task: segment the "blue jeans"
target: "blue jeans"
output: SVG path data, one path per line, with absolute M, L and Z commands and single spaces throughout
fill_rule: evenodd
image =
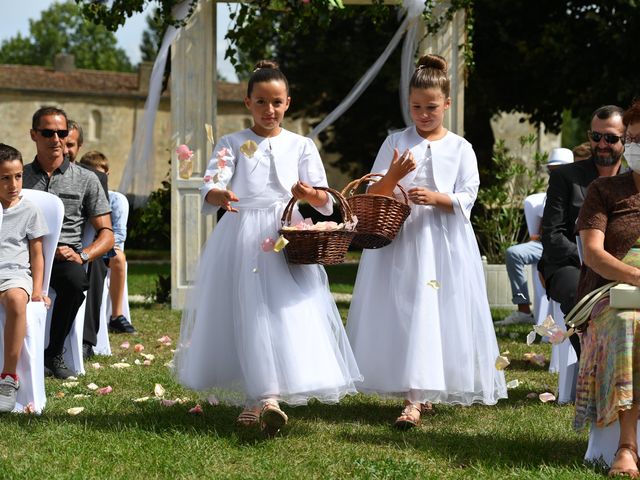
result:
M 517 305 L 522 304 L 531 304 L 528 292 L 527 278 L 524 266 L 536 264 L 541 258 L 543 248 L 541 243 L 536 241 L 530 241 L 525 243 L 514 245 L 510 247 L 506 250 L 505 259 L 506 267 L 510 282 L 512 293 L 512 302 Z

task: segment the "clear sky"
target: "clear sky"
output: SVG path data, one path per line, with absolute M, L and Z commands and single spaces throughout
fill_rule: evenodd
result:
M 0 41 L 13 37 L 20 33 L 24 36 L 29 36 L 29 19 L 40 20 L 42 10 L 48 9 L 56 0 L 11 0 L 11 6 L 3 10 L 3 19 L 0 23 Z M 126 22 L 116 33 L 119 46 L 125 50 L 129 58 L 134 65 L 140 61 L 140 54 L 139 47 L 141 42 L 142 34 L 146 27 L 146 13 L 131 16 Z M 217 28 L 218 36 L 217 46 L 218 60 L 218 70 L 228 79 L 235 81 L 236 77 L 232 66 L 223 60 L 226 47 L 224 37 L 229 21 L 228 14 L 229 10 L 227 4 L 218 4 L 218 24 Z M 151 3 L 149 10 L 154 7 Z

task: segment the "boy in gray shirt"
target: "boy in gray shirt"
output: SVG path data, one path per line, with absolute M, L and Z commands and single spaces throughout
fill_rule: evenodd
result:
M 19 382 L 16 372 L 17 365 L 26 333 L 26 309 L 28 301 L 44 301 L 47 306 L 50 300 L 42 294 L 44 259 L 41 238 L 49 232 L 41 211 L 29 200 L 21 198 L 23 167 L 22 157 L 19 151 L 5 144 L 0 144 L 0 203 L 2 207 L 2 223 L 0 227 L 0 305 L 4 307 L 6 320 L 4 330 L 4 360 L 2 372 L 0 376 L 0 412 L 9 412 L 14 409 Z

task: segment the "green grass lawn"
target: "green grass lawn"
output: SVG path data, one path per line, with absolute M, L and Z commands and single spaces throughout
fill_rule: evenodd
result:
M 602 473 L 580 463 L 586 447 L 586 433 L 576 434 L 570 427 L 574 407 L 541 403 L 537 398 L 529 399 L 526 394 L 553 391 L 558 380 L 544 368 L 529 365 L 522 359 L 525 351 L 543 352 L 549 359 L 550 345 L 536 344 L 528 348 L 523 340 L 528 330 L 524 325 L 497 328 L 501 351 L 510 350 L 511 363 L 506 372 L 507 380 L 520 379 L 520 387 L 509 391 L 510 398 L 494 406 L 438 406 L 419 428 L 405 433 L 392 430 L 390 424 L 400 411 L 400 403 L 363 396 L 350 397 L 338 405 L 312 404 L 306 407 L 286 408 L 291 422 L 277 438 L 267 440 L 258 431 L 240 429 L 233 424 L 239 409 L 202 403 L 203 415 L 187 413 L 199 401 L 197 395 L 176 384 L 167 367 L 179 332 L 180 313 L 153 305 L 133 308 L 132 316 L 139 335 L 111 335 L 113 357 L 96 357 L 102 368 L 89 367 L 77 386 L 65 387 L 60 380 L 46 379 L 48 403 L 42 416 L 6 414 L 0 417 L 0 478 L 150 478 L 278 478 L 393 479 L 418 478 L 561 478 L 602 478 Z M 166 407 L 153 397 L 155 383 L 163 385 L 167 399 L 186 398 L 186 403 Z M 135 342 L 145 345 L 144 353 L 156 355 L 150 366 L 134 365 L 143 358 L 132 350 Z M 113 387 L 113 392 L 102 397 L 86 387 L 90 383 Z M 168 334 L 173 340 L 173 346 L 162 346 L 156 339 Z M 122 370 L 109 367 L 116 362 L 127 362 L 133 366 Z M 66 412 L 71 407 L 84 407 L 84 411 L 75 417 Z M 132 399 L 149 396 L 149 401 L 137 403 Z M 128 349 L 118 347 L 125 339 L 131 343 Z M 342 303 L 341 308 L 344 314 L 349 306 Z M 73 395 L 89 395 L 78 399 Z

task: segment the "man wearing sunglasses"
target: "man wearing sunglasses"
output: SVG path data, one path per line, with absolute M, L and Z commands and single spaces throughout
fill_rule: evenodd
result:
M 61 109 L 49 106 L 40 108 L 33 116 L 30 134 L 36 146 L 37 153 L 33 163 L 24 166 L 23 184 L 25 188 L 47 191 L 56 195 L 62 200 L 65 210 L 62 228 L 52 270 L 50 285 L 57 292 L 53 307 L 49 344 L 45 351 L 45 372 L 59 378 L 67 378 L 75 373 L 68 368 L 63 358 L 64 341 L 70 332 L 78 310 L 85 298 L 88 282 L 84 264 L 102 256 L 114 246 L 114 238 L 111 223 L 109 202 L 96 175 L 70 162 L 65 154 L 66 148 L 64 143 L 69 133 L 66 113 Z M 88 219 L 97 231 L 96 239 L 84 249 L 82 245 L 83 228 Z
M 581 262 L 579 258 L 574 229 L 577 217 L 585 197 L 587 188 L 592 181 L 601 176 L 613 176 L 619 172 L 624 148 L 622 139 L 624 132 L 622 117 L 623 111 L 620 107 L 609 105 L 598 108 L 592 116 L 590 129 L 587 133 L 591 149 L 591 158 L 559 167 L 550 174 L 545 207 L 542 222 L 542 237 L 543 253 L 537 269 L 543 274 L 547 295 L 560 304 L 562 312 L 566 315 L 575 304 L 575 296 L 579 278 Z M 581 353 L 578 337 L 574 334 L 570 339 L 578 357 Z

